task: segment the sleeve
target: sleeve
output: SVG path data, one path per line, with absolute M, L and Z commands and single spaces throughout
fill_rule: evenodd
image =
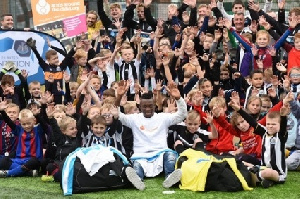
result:
M 282 32 L 282 31 L 279 26 L 278 22 L 267 14 L 262 10 L 261 10 L 258 12 L 259 16 L 263 15 L 266 19 L 267 22 L 270 23 L 270 24 L 281 36 Z
M 278 136 L 282 137 L 284 140 L 285 143 L 288 137 L 287 126 L 287 116 L 281 116 L 280 121 L 280 128 Z
M 48 121 L 50 121 L 50 124 L 52 128 L 53 138 L 54 143 L 58 146 L 60 146 L 64 144 L 65 143 L 65 139 L 66 139 L 60 129 L 55 118 L 52 118 Z
M 104 71 L 102 72 L 103 76 L 103 81 L 102 86 L 103 86 L 107 87 L 108 81 L 108 77 L 106 71 Z
M 186 118 L 187 114 L 187 106 L 183 98 L 182 97 L 178 100 L 176 100 L 177 108 L 178 108 L 176 113 L 171 113 L 169 118 L 167 119 L 169 120 L 168 125 L 169 126 L 177 124 L 181 122 Z
M 67 52 L 66 54 L 65 50 L 59 48 L 51 45 L 50 48 L 51 48 L 59 53 L 65 57 L 67 56 Z
M 184 88 L 183 87 L 183 92 L 184 94 L 188 94 L 193 88 L 196 83 L 197 83 L 199 79 L 195 74 L 188 82 Z
M 75 54 L 75 50 L 73 49 L 72 49 L 63 60 L 61 64 L 60 65 L 60 66 L 62 70 L 66 70 L 67 66 L 72 66 L 73 64 L 73 55 Z
M 124 14 L 124 26 L 126 27 L 135 29 L 137 24 L 133 19 L 134 15 L 134 10 L 136 7 L 136 5 L 134 4 L 132 4 L 128 6 Z
M 197 7 L 195 7 L 191 9 L 190 14 L 189 22 L 189 26 L 195 26 L 197 23 Z
M 156 30 L 157 22 L 153 17 L 151 13 L 151 12 L 150 8 L 144 8 L 144 12 L 147 23 L 152 27 L 153 31 L 154 31 Z
M 136 114 L 125 115 L 125 114 L 120 111 L 120 108 L 119 110 L 119 119 L 123 125 L 124 125 L 132 129 L 133 127 L 133 122 L 136 118 L 135 117 Z
M 223 2 L 218 1 L 217 4 L 218 9 L 219 9 L 223 16 L 225 18 L 229 19 L 231 21 L 232 20 L 232 16 L 228 15 L 224 8 L 223 3 Z
M 48 125 L 44 117 L 43 118 L 41 114 L 37 114 L 39 115 L 36 115 L 37 122 L 39 123 L 43 131 L 43 133 L 48 134 L 49 130 L 48 132 Z
M 282 45 L 285 41 L 286 39 L 290 34 L 293 30 L 294 29 L 290 28 L 289 29 L 285 31 L 285 33 L 281 36 L 279 40 L 278 39 L 274 46 L 274 47 L 277 51 Z
M 4 122 L 6 122 L 9 127 L 14 131 L 16 130 L 17 126 L 8 116 L 5 111 L 0 111 L 0 112 L 2 116 L 2 120 L 3 118 Z
M 295 101 L 291 101 L 290 103 L 291 107 L 290 109 L 292 110 L 292 114 L 298 119 L 300 119 L 300 107 L 297 102 L 298 101 L 293 100 Z
M 283 101 L 280 101 L 279 103 L 272 107 L 269 111 L 269 112 L 276 111 L 280 111 L 280 109 L 283 105 Z M 258 123 L 265 126 L 266 124 L 266 116 L 264 117 L 260 120 L 259 119 Z
M 265 134 L 266 130 L 261 126 L 257 123 L 255 119 L 244 111 L 245 110 L 240 109 L 238 112 L 249 124 L 250 126 L 254 127 L 255 131 L 254 129 L 254 133 L 259 135 L 262 136 Z
M 224 116 L 221 116 L 213 120 L 218 124 L 220 125 L 218 126 L 222 126 L 223 129 L 233 135 L 238 137 L 240 136 L 237 132 L 235 128 L 228 122 Z
M 103 26 L 106 28 L 104 29 L 108 29 L 112 24 L 112 22 L 106 14 L 104 10 L 103 9 L 103 0 L 98 0 L 97 3 L 98 8 L 98 12 L 101 22 L 102 20 Z
M 201 120 L 201 124 L 205 124 L 206 126 L 207 123 L 205 119 L 203 118 L 206 118 L 207 115 L 206 114 L 203 110 L 202 112 L 202 106 L 194 106 L 194 110 L 198 111 L 198 112 L 200 115 Z
M 219 9 L 217 8 L 219 7 L 215 7 L 213 8 L 212 9 L 212 10 L 217 19 L 219 19 L 219 18 L 223 17 L 223 16 Z
M 70 92 L 69 82 L 65 82 L 65 100 L 64 98 L 65 103 L 72 102 L 72 98 Z
M 279 9 L 278 12 L 278 22 L 284 24 L 285 22 L 285 9 Z
M 40 66 L 43 70 L 44 72 L 46 69 L 47 65 L 43 58 L 41 57 L 36 48 L 31 48 L 36 57 L 37 58 L 40 65 Z
M 243 46 L 246 50 L 246 51 L 250 52 L 252 51 L 251 48 L 250 44 L 249 44 L 244 40 L 242 36 L 237 33 L 232 27 L 230 30 L 232 33 Z

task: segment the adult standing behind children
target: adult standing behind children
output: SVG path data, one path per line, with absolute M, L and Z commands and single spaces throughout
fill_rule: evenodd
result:
M 140 108 L 142 113 L 126 115 L 120 112 L 119 113 L 119 119 L 123 125 L 127 126 L 132 129 L 134 142 L 133 143 L 133 154 L 131 158 L 133 161 L 133 167 L 142 181 L 144 177 L 152 177 L 156 176 L 164 170 L 166 179 L 174 170 L 176 159 L 176 153 L 168 148 L 167 140 L 168 130 L 169 126 L 177 124 L 183 121 L 187 115 L 187 107 L 184 100 L 181 96 L 179 91 L 174 83 L 170 83 L 166 88 L 170 96 L 176 100 L 178 111 L 175 113 L 154 113 L 155 107 L 152 92 L 142 94 L 140 104 Z M 123 80 L 119 83 L 117 91 L 117 100 L 116 105 L 120 105 L 118 103 L 126 92 L 127 82 Z

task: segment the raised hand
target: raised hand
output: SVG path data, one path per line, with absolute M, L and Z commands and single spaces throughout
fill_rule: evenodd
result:
M 263 69 L 264 65 L 263 64 L 263 60 L 259 59 L 257 59 L 256 62 L 259 69 Z
M 224 21 L 224 25 L 228 30 L 232 27 L 232 23 L 229 19 L 225 18 Z
M 285 75 L 284 74 L 284 79 L 282 79 L 283 81 L 283 87 L 284 89 L 289 91 L 290 89 L 290 80 L 289 76 Z
M 161 91 L 162 89 L 162 79 L 161 81 L 160 79 L 156 81 L 156 88 L 154 88 L 158 91 Z
M 284 9 L 285 7 L 285 0 L 278 0 L 278 9 Z
M 270 89 L 269 87 L 267 91 L 269 96 L 273 98 L 275 98 L 277 95 L 276 90 L 272 87 L 270 87 Z
M 37 104 L 32 104 L 30 108 L 30 109 L 34 116 L 38 115 L 40 113 L 40 109 Z
M 256 46 L 254 44 L 251 49 L 252 50 L 252 54 L 255 56 L 258 54 L 258 50 Z
M 152 2 L 152 0 L 144 0 L 144 5 L 145 7 L 149 7 Z
M 81 106 L 81 108 L 83 115 L 86 115 L 89 110 L 90 110 L 91 106 L 91 100 L 84 100 L 84 101 Z
M 70 75 L 66 70 L 63 75 L 64 80 L 67 84 L 70 80 Z
M 206 117 L 204 117 L 204 118 L 207 123 L 208 124 L 212 124 L 213 122 L 213 113 L 211 112 L 206 112 Z
M 181 97 L 180 92 L 177 87 L 177 86 L 174 82 L 170 82 L 168 86 L 167 85 L 166 89 L 170 96 L 176 99 L 177 100 L 179 100 Z
M 118 84 L 117 93 L 116 91 L 117 95 L 122 96 L 126 93 L 128 88 L 129 88 L 129 82 L 125 80 L 122 80 L 118 82 Z
M 231 94 L 231 99 L 230 97 L 231 101 L 232 101 L 237 104 L 240 105 L 240 100 L 239 93 L 235 91 L 234 90 Z
M 293 93 L 294 92 L 289 92 L 285 97 L 283 100 L 283 104 L 287 105 L 288 104 L 292 101 L 294 101 L 295 97 Z
M 196 92 L 192 98 L 192 101 L 193 105 L 198 106 L 202 105 L 203 99 L 204 99 L 203 95 L 201 91 L 196 91 Z
M 24 69 L 21 70 L 21 74 L 26 80 L 28 76 L 28 72 Z
M 53 118 L 54 112 L 55 112 L 55 108 L 54 105 L 48 105 L 46 111 L 46 115 L 47 113 L 48 118 Z
M 66 111 L 65 111 L 67 115 L 72 116 L 76 111 L 76 110 L 72 103 L 69 102 L 66 107 Z
M 234 101 L 232 100 L 227 104 L 230 106 L 236 111 L 239 111 L 240 109 L 240 105 Z
M 0 97 L 0 111 L 4 111 L 7 107 L 7 103 L 8 104 L 6 100 L 2 100 Z

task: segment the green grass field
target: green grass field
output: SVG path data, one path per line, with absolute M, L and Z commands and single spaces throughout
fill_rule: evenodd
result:
M 260 187 L 256 188 L 252 191 L 233 192 L 204 192 L 204 193 L 180 190 L 179 188 L 173 188 L 169 190 L 175 190 L 175 193 L 171 195 L 166 195 L 162 193 L 167 189 L 162 188 L 163 177 L 159 177 L 145 180 L 146 188 L 144 191 L 140 191 L 133 189 L 123 189 L 82 194 L 75 194 L 70 198 L 81 198 L 88 199 L 93 198 L 116 199 L 132 199 L 149 198 L 153 199 L 160 198 L 172 199 L 183 198 L 203 198 L 207 199 L 214 198 L 230 199 L 234 198 L 243 199 L 277 198 L 296 199 L 300 199 L 300 173 L 294 172 L 289 172 L 287 182 L 282 185 L 277 185 L 268 189 L 264 189 Z M 50 199 L 64 198 L 59 183 L 43 182 L 38 178 L 21 177 L 19 178 L 0 178 L 0 198 L 19 198 L 17 199 L 25 198 Z

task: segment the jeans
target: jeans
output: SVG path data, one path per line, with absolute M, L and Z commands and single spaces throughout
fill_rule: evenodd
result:
M 163 165 L 165 174 L 165 178 L 166 178 L 175 170 L 175 166 L 177 155 L 175 153 L 171 152 L 168 151 L 163 154 Z M 133 167 L 139 177 L 143 180 L 144 178 L 144 170 L 140 164 L 139 162 L 135 161 L 133 163 Z
M 300 165 L 300 150 L 298 150 L 294 151 L 286 160 L 286 162 L 288 169 L 289 170 L 297 170 Z

